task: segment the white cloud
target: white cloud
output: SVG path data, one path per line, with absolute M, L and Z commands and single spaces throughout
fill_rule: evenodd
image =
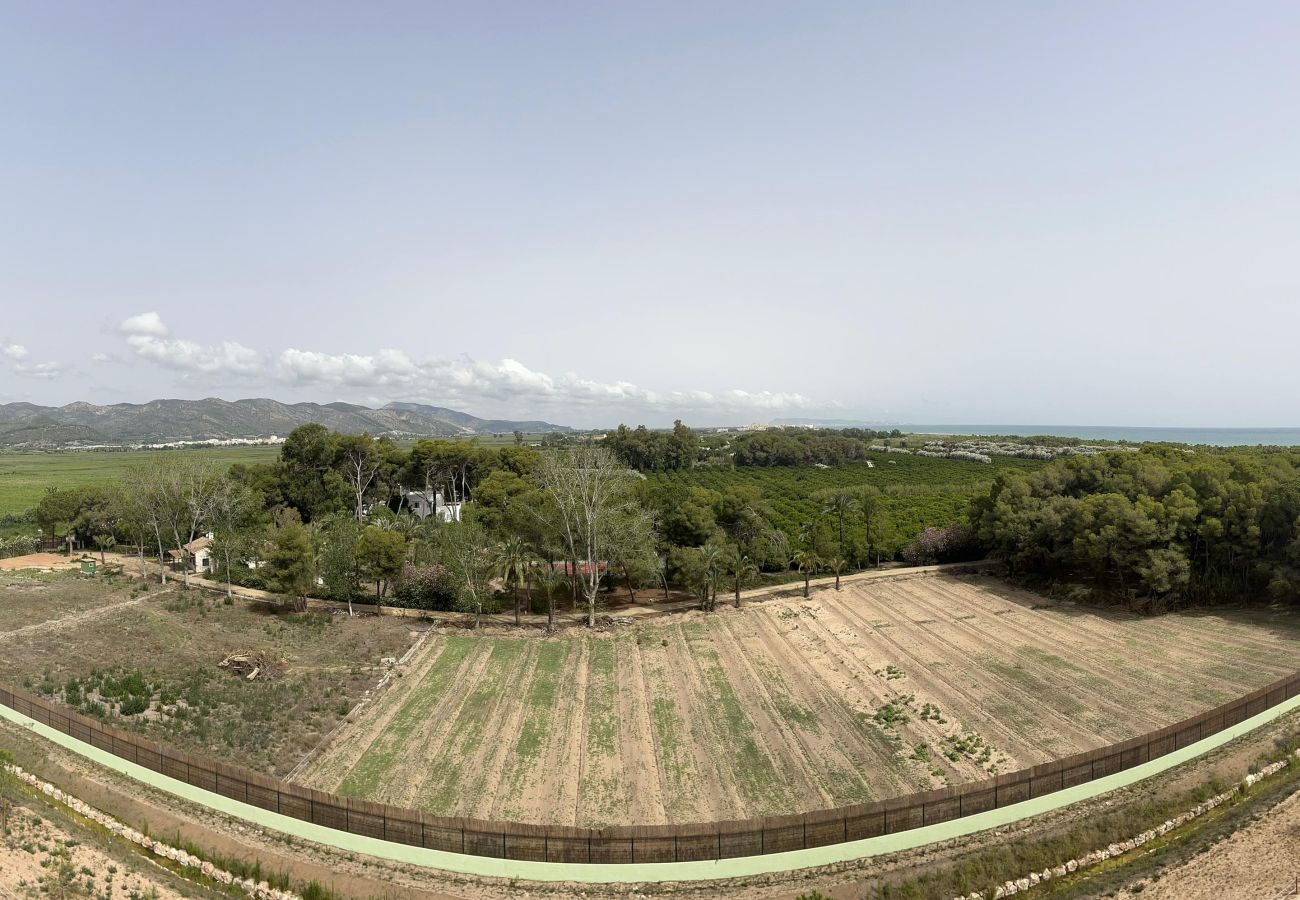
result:
M 57 377 L 63 373 L 63 368 L 61 364 L 51 361 L 35 363 L 26 362 L 30 354 L 28 350 L 24 345 L 15 343 L 6 343 L 0 350 L 0 355 L 9 361 L 9 368 L 14 374 L 22 376 L 51 379 Z
M 265 364 L 261 354 L 236 342 L 224 342 L 220 345 L 206 346 L 187 340 L 166 338 L 170 331 L 156 312 L 148 312 L 128 318 L 121 323 L 118 330 L 126 336 L 126 342 L 137 356 L 162 366 L 190 374 L 251 376 L 264 372 Z
M 126 335 L 148 336 L 158 338 L 166 337 L 169 330 L 157 312 L 151 311 L 127 318 L 119 326 L 119 331 Z
M 664 410 L 754 410 L 809 409 L 817 404 L 799 393 L 751 392 L 735 389 L 721 392 L 691 391 L 655 392 L 627 382 L 600 382 L 582 378 L 571 372 L 557 378 L 529 368 L 515 359 L 506 359 L 494 365 L 466 357 L 417 363 L 401 350 L 381 350 L 377 355 L 332 354 L 292 349 L 281 352 L 276 370 L 280 378 L 292 384 L 381 389 L 394 396 L 429 399 L 442 402 L 509 401 L 574 406 L 628 406 Z
M 412 400 L 453 405 L 501 404 L 520 412 L 543 405 L 560 408 L 621 409 L 667 412 L 764 412 L 822 406 L 797 393 L 729 389 L 715 393 L 701 390 L 658 392 L 624 381 L 600 382 L 569 373 L 555 377 L 508 358 L 494 364 L 467 357 L 418 361 L 401 349 L 383 349 L 374 354 L 330 353 L 294 348 L 284 349 L 272 364 L 261 353 L 232 341 L 210 346 L 172 337 L 158 313 L 149 312 L 127 318 L 118 328 L 136 357 L 191 375 L 262 376 L 289 386 L 331 388 L 355 397 L 362 390 L 367 397 Z

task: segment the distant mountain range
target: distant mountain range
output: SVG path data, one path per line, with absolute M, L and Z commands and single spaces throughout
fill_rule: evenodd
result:
M 444 437 L 509 433 L 516 430 L 528 433 L 569 432 L 570 428 L 541 421 L 487 420 L 454 410 L 413 403 L 390 403 L 378 409 L 348 403 L 283 403 L 268 399 L 225 400 L 210 398 L 199 400 L 161 399 L 142 404 L 117 404 L 102 406 L 81 402 L 51 408 L 23 402 L 0 405 L 0 445 L 15 448 L 48 448 L 66 446 L 113 445 L 236 440 L 262 440 L 274 436 L 283 437 L 300 425 L 316 422 L 334 431 L 396 437 Z

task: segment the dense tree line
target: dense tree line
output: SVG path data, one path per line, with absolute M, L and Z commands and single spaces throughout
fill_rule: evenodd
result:
M 652 431 L 642 425 L 630 430 L 626 425 L 619 425 L 617 429 L 605 436 L 604 445 L 630 468 L 643 472 L 672 471 L 692 468 L 698 462 L 700 453 L 700 440 L 694 431 L 677 419 L 671 431 Z
M 867 459 L 870 447 L 890 438 L 902 436 L 898 429 L 888 433 L 862 429 L 800 429 L 786 428 L 740 434 L 732 440 L 730 449 L 733 465 L 744 467 L 798 466 L 819 464 L 832 466 Z
M 858 428 L 836 429 L 781 428 L 724 435 L 721 441 L 706 441 L 679 420 L 667 431 L 653 431 L 643 425 L 631 430 L 624 424 L 604 436 L 604 445 L 629 467 L 642 472 L 662 472 L 687 470 L 699 465 L 755 467 L 822 465 L 838 465 L 865 459 L 871 446 L 903 435 L 897 428 L 889 432 Z
M 550 614 L 565 601 L 593 623 L 603 595 L 617 586 L 630 592 L 683 587 L 711 609 L 723 593 L 739 604 L 744 586 L 795 569 L 806 583 L 823 572 L 836 575 L 896 558 L 914 564 L 976 558 L 987 551 L 1004 560 L 1014 575 L 1088 582 L 1098 593 L 1150 608 L 1264 596 L 1294 598 L 1300 590 L 1300 454 L 1274 451 L 1195 451 L 1167 446 L 1062 459 L 1046 465 L 1008 461 L 964 517 L 958 505 L 949 521 L 899 539 L 890 511 L 901 470 L 955 464 L 904 457 L 905 464 L 861 469 L 863 484 L 817 488 L 817 469 L 789 470 L 810 485 L 797 506 L 782 498 L 779 513 L 759 485 L 779 473 L 764 469 L 747 479 L 697 461 L 696 479 L 678 468 L 645 477 L 627 465 L 627 447 L 643 438 L 627 430 L 614 443 L 589 441 L 534 448 L 427 439 L 407 448 L 366 436 L 339 435 L 309 424 L 291 434 L 274 463 L 224 469 L 194 454 L 161 453 L 116 484 L 52 490 L 41 501 L 32 518 L 43 531 L 81 549 L 131 548 L 141 564 L 155 556 L 164 581 L 173 561 L 188 580 L 196 538 L 210 533 L 217 574 L 228 582 L 273 590 L 298 609 L 312 596 L 481 614 L 506 606 Z M 437 491 L 462 507 L 459 522 L 413 516 L 407 491 Z M 675 465 L 708 451 L 681 425 L 648 443 Z M 831 437 L 809 431 L 794 442 L 815 449 Z
M 1053 579 L 1087 580 L 1098 593 L 1157 610 L 1171 605 L 1259 599 L 1265 595 L 1294 601 L 1300 591 L 1300 453 L 1267 450 L 1195 451 L 1174 447 L 1149 447 L 1138 453 L 1108 453 L 1093 457 L 1061 459 L 1031 473 L 1005 473 L 997 477 L 989 495 L 974 502 L 970 517 L 979 539 L 1016 574 Z

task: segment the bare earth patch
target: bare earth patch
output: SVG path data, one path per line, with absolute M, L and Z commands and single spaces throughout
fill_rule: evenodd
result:
M 111 855 L 103 848 L 85 840 L 85 836 L 24 809 L 17 809 L 11 818 L 9 833 L 0 838 L 0 898 L 84 897 L 117 898 L 149 897 L 158 900 L 176 900 L 196 894 L 191 885 L 182 894 L 172 886 L 174 880 L 143 861 L 119 853 Z
M 0 571 L 0 636 L 23 628 L 106 607 L 132 598 L 142 586 L 128 578 L 109 583 L 101 579 L 88 579 L 73 573 L 50 573 L 31 571 Z M 156 591 L 158 585 L 142 587 Z
M 1272 809 L 1263 817 L 1174 869 L 1164 872 L 1158 880 L 1144 882 L 1141 891 L 1121 890 L 1116 896 L 1124 900 L 1140 897 L 1155 900 L 1215 900 L 1227 896 L 1244 900 L 1279 900 L 1300 895 L 1300 890 L 1296 890 L 1300 877 L 1300 793 L 1293 795 Z

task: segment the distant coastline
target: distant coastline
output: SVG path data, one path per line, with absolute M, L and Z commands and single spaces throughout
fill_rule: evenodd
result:
M 1197 445 L 1224 446 L 1300 446 L 1300 427 L 1264 428 L 1177 428 L 1113 426 L 948 424 L 907 424 L 896 426 L 905 432 L 924 434 L 993 435 L 1011 435 L 1018 436 L 1047 435 L 1084 439 L 1141 442 L 1168 442 Z

